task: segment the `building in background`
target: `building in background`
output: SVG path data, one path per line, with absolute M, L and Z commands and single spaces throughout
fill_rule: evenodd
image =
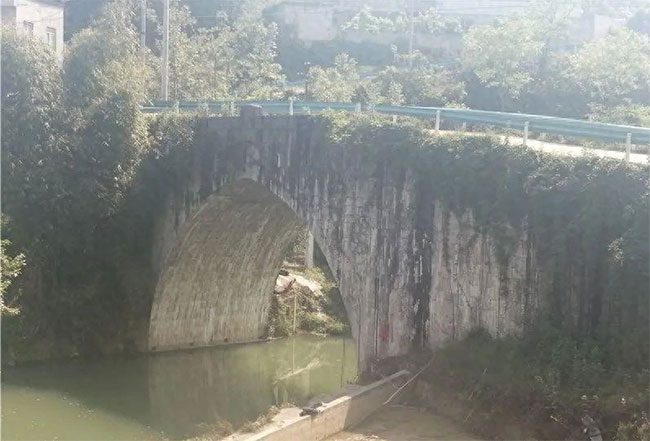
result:
M 439 13 L 444 16 L 456 18 L 468 23 L 479 25 L 490 23 L 497 19 L 525 13 L 528 8 L 534 3 L 534 0 L 438 0 L 436 3 L 436 8 Z
M 63 1 L 53 0 L 1 0 L 1 16 L 3 25 L 15 27 L 19 31 L 27 33 L 47 44 L 56 54 L 58 59 L 61 60 L 63 55 L 64 9 Z

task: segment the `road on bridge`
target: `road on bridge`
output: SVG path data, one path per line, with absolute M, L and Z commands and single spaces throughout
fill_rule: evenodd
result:
M 528 138 L 526 145 L 535 150 L 553 154 L 576 157 L 582 156 L 586 154 L 594 155 L 603 158 L 608 158 L 621 160 L 625 160 L 625 151 L 615 150 L 588 148 L 581 146 L 547 142 Z M 523 145 L 523 138 L 511 135 L 496 135 L 503 141 L 507 141 L 514 146 L 519 146 Z M 638 164 L 648 164 L 648 155 L 641 153 L 630 153 L 630 162 Z M 438 132 L 443 135 L 450 134 L 481 134 L 472 132 L 442 131 Z

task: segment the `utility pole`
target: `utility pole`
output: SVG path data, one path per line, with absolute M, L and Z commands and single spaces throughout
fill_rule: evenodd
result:
M 412 69 L 413 65 L 413 61 L 414 29 L 414 4 L 415 0 L 410 0 L 410 24 L 409 47 L 409 69 Z
M 147 5 L 146 0 L 141 0 L 141 16 L 140 31 L 141 33 L 140 38 L 142 58 L 144 63 L 145 56 L 146 52 L 146 19 L 147 21 L 146 12 Z
M 161 82 L 161 99 L 165 101 L 169 100 L 169 23 L 169 18 L 170 0 L 163 0 L 164 4 L 163 11 L 163 34 L 162 57 Z

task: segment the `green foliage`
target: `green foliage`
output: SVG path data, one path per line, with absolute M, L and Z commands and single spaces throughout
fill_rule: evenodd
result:
M 375 34 L 389 32 L 401 33 L 408 32 L 411 24 L 411 17 L 404 12 L 387 16 L 381 16 L 375 15 L 369 6 L 364 5 L 360 11 L 348 21 L 342 25 L 341 29 L 345 31 L 361 31 Z M 419 33 L 438 35 L 443 34 L 458 33 L 462 30 L 460 22 L 456 19 L 443 17 L 437 12 L 435 8 L 430 8 L 424 11 L 418 11 L 413 17 L 413 22 L 414 30 Z
M 395 65 L 385 68 L 378 76 L 376 80 L 385 102 L 393 104 L 405 103 L 409 105 L 434 106 L 456 106 L 463 102 L 465 97 L 465 90 L 463 82 L 456 78 L 451 71 L 434 66 L 419 52 L 415 51 L 412 66 L 408 65 L 408 56 L 401 56 L 397 54 L 394 47 Z
M 464 68 L 474 73 L 478 79 L 486 86 L 498 90 L 501 108 L 505 108 L 507 99 L 516 100 L 535 79 L 535 75 L 545 48 L 540 28 L 527 20 L 513 19 L 500 24 L 474 27 L 464 36 L 464 46 L 462 58 Z
M 148 94 L 153 75 L 147 64 L 143 62 L 137 32 L 132 23 L 134 7 L 130 0 L 115 0 L 106 4 L 92 27 L 84 29 L 72 38 L 64 62 L 63 70 L 66 104 L 83 112 L 93 111 L 94 107 L 101 106 L 103 101 L 115 96 L 128 99 L 138 104 L 142 102 Z
M 227 65 L 221 61 L 226 61 L 225 53 L 221 53 L 226 50 L 221 41 L 217 42 L 213 34 L 206 30 L 199 30 L 196 25 L 196 19 L 192 17 L 188 6 L 181 6 L 176 1 L 170 11 L 170 98 L 176 100 L 226 100 L 230 95 L 227 73 Z
M 52 181 L 53 170 L 57 168 L 65 147 L 64 143 L 60 142 L 62 110 L 61 99 L 61 81 L 54 56 L 43 43 L 16 33 L 13 29 L 2 27 L 2 82 L 1 86 L 2 100 L 1 112 L 2 122 L 2 191 L 3 213 L 11 213 L 14 223 L 30 232 L 19 237 L 16 244 L 21 250 L 28 241 L 39 241 L 44 231 L 53 228 L 44 215 L 30 211 L 30 207 L 39 206 L 44 214 L 57 203 L 57 197 L 62 193 L 57 182 Z
M 586 43 L 572 41 L 571 18 L 606 8 L 589 2 L 575 1 L 566 3 L 538 1 L 527 16 L 516 16 L 499 23 L 472 28 L 464 37 L 463 64 L 470 93 L 470 103 L 472 107 L 495 108 L 492 102 L 496 101 L 500 110 L 519 111 L 576 117 L 584 117 L 598 106 L 612 107 L 637 103 L 645 105 L 650 103 L 650 77 L 645 66 L 650 64 L 650 42 L 646 36 L 624 29 L 606 37 Z M 577 46 L 578 50 L 573 54 L 561 49 Z
M 644 410 L 634 415 L 632 419 L 629 421 L 619 423 L 614 438 L 617 441 L 646 441 L 650 439 L 650 420 L 648 419 L 647 412 Z
M 323 257 L 317 247 L 316 260 L 317 266 L 309 268 L 300 267 L 291 269 L 294 274 L 299 274 L 309 280 L 319 284 L 321 288 L 320 292 L 312 292 L 307 287 L 293 286 L 286 292 L 273 295 L 269 319 L 267 335 L 275 337 L 289 336 L 293 334 L 294 297 L 297 305 L 296 314 L 296 327 L 298 331 L 320 334 L 333 335 L 349 335 L 350 331 L 347 321 L 347 316 L 340 293 Z M 300 235 L 294 245 L 293 256 L 289 255 L 289 259 L 304 252 L 305 236 Z
M 650 127 L 650 105 L 623 105 L 615 107 L 593 106 L 591 116 L 594 121 L 606 122 L 616 124 L 632 125 L 644 127 Z
M 405 100 L 403 92 L 403 86 L 399 82 L 395 81 L 390 81 L 387 88 L 386 93 L 386 103 L 393 105 L 398 105 L 403 104 Z
M 320 101 L 333 102 L 359 102 L 365 104 L 376 104 L 380 103 L 434 106 L 456 106 L 463 101 L 465 95 L 464 84 L 453 76 L 452 72 L 434 66 L 419 52 L 415 51 L 413 66 L 409 66 L 408 57 L 399 55 L 393 46 L 395 65 L 386 68 L 374 78 L 360 79 L 356 61 L 345 54 L 338 55 L 334 67 L 328 68 L 317 66 L 311 68 L 306 88 L 310 98 Z
M 211 28 L 199 28 L 188 7 L 177 4 L 171 9 L 170 50 L 170 97 L 175 100 L 225 100 L 229 99 L 258 100 L 279 98 L 282 94 L 283 77 L 281 66 L 275 62 L 277 30 L 274 24 L 266 25 L 257 14 L 250 13 L 242 14 L 234 21 L 224 21 Z
M 342 25 L 341 30 L 348 30 L 363 31 L 371 33 L 376 33 L 393 31 L 393 32 L 397 31 L 396 24 L 391 18 L 385 17 L 380 17 L 373 14 L 371 9 L 368 5 L 364 5 L 358 13 L 347 22 Z
M 573 56 L 570 71 L 570 76 L 581 89 L 584 94 L 589 97 L 590 102 L 599 105 L 612 106 L 635 103 L 650 104 L 650 71 L 647 67 L 650 63 L 650 39 L 646 36 L 627 30 L 623 30 L 601 39 L 588 43 Z
M 25 259 L 24 254 L 10 255 L 9 250 L 11 243 L 8 239 L 2 239 L 0 243 L 0 312 L 3 316 L 17 314 L 19 310 L 6 304 L 4 296 L 13 280 L 19 276 L 25 264 Z
M 144 182 L 151 181 L 160 161 L 158 157 L 174 151 L 192 145 L 191 124 L 178 119 L 168 124 L 163 116 L 153 123 L 150 135 L 147 119 L 139 110 L 145 91 L 147 69 L 140 62 L 137 34 L 133 31 L 125 2 L 108 4 L 95 26 L 76 35 L 71 42 L 60 74 L 56 61 L 40 42 L 15 35 L 10 31 L 3 32 L 2 58 L 3 124 L 2 150 L 3 210 L 12 219 L 7 238 L 30 259 L 24 275 L 8 289 L 9 304 L 20 309 L 21 314 L 3 322 L 3 347 L 9 346 L 19 357 L 35 341 L 47 341 L 51 350 L 72 353 L 97 349 L 108 344 L 107 339 L 127 340 L 126 334 L 133 321 L 144 314 L 149 298 L 126 290 L 122 283 L 141 292 L 150 292 L 152 281 L 150 262 L 152 222 L 169 187 L 162 186 L 151 195 L 141 189 Z
M 349 55 L 343 53 L 336 56 L 334 66 L 330 68 L 317 66 L 313 67 L 309 70 L 307 82 L 307 94 L 310 98 L 318 101 L 331 102 L 350 102 L 359 83 L 359 77 L 356 60 L 349 57 Z
M 553 327 L 540 327 L 524 338 L 493 339 L 486 332 L 478 331 L 469 335 L 463 340 L 451 343 L 435 354 L 433 365 L 424 375 L 444 403 L 449 405 L 450 399 L 460 404 L 462 415 L 448 415 L 465 417 L 466 424 L 488 437 L 505 437 L 503 425 L 523 420 L 529 433 L 521 438 L 550 439 L 576 439 L 582 427 L 580 418 L 586 413 L 597 420 L 607 434 L 617 431 L 616 440 L 646 440 L 648 425 L 644 412 L 648 405 L 648 371 L 638 371 L 621 368 L 616 359 L 612 359 L 602 345 L 594 340 L 574 337 Z M 627 415 L 637 415 L 629 421 Z

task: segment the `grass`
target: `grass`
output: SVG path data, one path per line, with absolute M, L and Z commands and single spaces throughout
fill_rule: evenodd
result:
M 475 332 L 462 341 L 452 343 L 435 354 L 435 362 L 423 376 L 429 391 L 420 394 L 420 398 L 437 411 L 451 417 L 464 424 L 472 431 L 489 438 L 581 439 L 582 417 L 586 414 L 595 419 L 603 433 L 604 439 L 621 441 L 650 440 L 650 426 L 647 413 L 650 389 L 648 368 L 627 367 L 624 361 L 610 358 L 605 346 L 594 341 L 576 338 L 544 329 L 524 339 L 511 338 L 500 340 L 492 339 L 486 332 Z

